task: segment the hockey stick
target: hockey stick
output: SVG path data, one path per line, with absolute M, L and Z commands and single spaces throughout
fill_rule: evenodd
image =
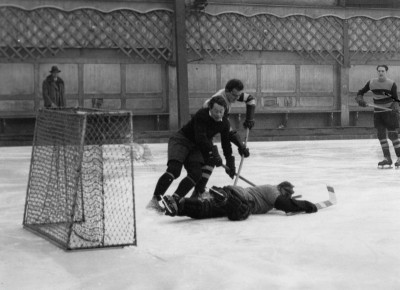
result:
M 336 195 L 332 186 L 327 185 L 327 189 L 329 194 L 329 200 L 324 201 L 316 203 L 315 205 L 316 205 L 318 209 L 322 209 L 328 207 L 329 207 L 337 203 Z
M 238 171 L 236 175 L 236 178 L 233 185 L 235 185 L 235 187 L 237 183 L 240 176 L 240 173 L 243 165 L 244 159 L 244 154 L 243 156 L 242 154 L 241 159 Z M 250 131 L 248 127 L 246 130 L 246 135 L 244 144 L 245 148 L 247 147 L 247 143 L 249 135 L 249 131 Z
M 375 113 L 388 112 L 392 112 L 392 111 L 399 115 L 400 115 L 400 112 L 394 109 L 387 108 L 371 104 L 367 103 L 367 106 L 370 107 L 376 108 L 384 111 L 379 112 L 375 111 Z
M 337 203 L 336 195 L 332 186 L 327 185 L 327 189 L 329 194 L 329 200 L 323 201 L 316 203 L 315 204 L 318 209 L 319 210 L 329 207 Z M 289 213 L 286 213 L 287 216 L 289 216 L 303 213 L 305 212 L 293 212 Z
M 236 178 L 239 178 L 251 185 L 253 186 L 257 186 L 255 184 L 250 181 L 239 174 L 239 172 L 237 172 L 236 174 L 235 172 Z M 223 164 L 222 166 L 223 168 L 228 170 L 230 168 L 228 167 L 227 166 Z
M 380 109 L 384 111 L 393 111 L 393 109 L 383 107 L 368 103 L 367 102 L 367 106 L 370 107 Z

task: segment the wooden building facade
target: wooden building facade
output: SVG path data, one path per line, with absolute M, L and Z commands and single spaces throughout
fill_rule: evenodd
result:
M 137 131 L 155 131 L 176 130 L 180 125 L 179 116 L 194 113 L 203 102 L 232 78 L 239 78 L 245 83 L 245 90 L 257 97 L 256 129 L 291 128 L 372 127 L 372 110 L 358 107 L 354 100 L 356 93 L 370 79 L 376 76 L 376 65 L 383 63 L 389 65 L 388 77 L 400 84 L 400 6 L 387 0 L 387 5 L 360 5 L 353 1 L 324 0 L 208 1 L 186 0 L 183 19 L 185 35 L 175 35 L 177 17 L 174 13 L 178 0 L 125 1 L 29 0 L 0 1 L 0 134 L 32 133 L 35 113 L 42 106 L 41 85 L 53 64 L 58 66 L 66 86 L 67 106 L 132 110 Z M 177 83 L 177 63 L 181 60 L 175 49 L 183 42 L 187 52 L 184 61 L 187 66 L 187 95 L 183 95 Z M 233 107 L 232 117 L 238 127 L 245 108 L 239 104 Z M 187 109 L 178 105 L 183 99 L 188 103 Z

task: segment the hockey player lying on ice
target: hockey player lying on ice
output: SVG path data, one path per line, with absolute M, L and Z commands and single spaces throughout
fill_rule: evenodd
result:
M 166 215 L 175 216 L 186 216 L 197 219 L 209 218 L 227 216 L 229 220 L 237 221 L 247 219 L 250 214 L 264 214 L 273 209 L 281 210 L 287 213 L 293 213 L 300 212 L 313 213 L 318 211 L 316 205 L 306 200 L 297 200 L 292 198 L 294 186 L 289 181 L 284 181 L 277 185 L 263 185 L 245 188 L 238 186 L 226 186 L 222 188 L 214 187 L 210 189 L 211 198 L 202 200 L 195 198 L 183 198 L 181 199 L 177 196 L 164 196 L 163 199 L 166 206 Z

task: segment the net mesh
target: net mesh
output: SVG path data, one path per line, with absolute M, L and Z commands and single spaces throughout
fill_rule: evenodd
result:
M 136 244 L 133 180 L 132 119 L 129 112 L 108 112 L 96 110 L 68 109 L 45 109 L 38 111 L 24 214 L 24 227 L 29 229 L 51 240 L 61 247 L 67 249 L 77 249 L 132 245 Z

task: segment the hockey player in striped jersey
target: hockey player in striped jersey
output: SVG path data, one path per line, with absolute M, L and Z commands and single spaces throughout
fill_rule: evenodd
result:
M 375 107 L 374 112 L 374 125 L 377 130 L 377 135 L 380 142 L 384 157 L 384 160 L 378 163 L 378 166 L 383 168 L 386 164 L 390 167 L 393 163 L 391 158 L 387 136 L 391 140 L 394 147 L 397 158 L 395 164 L 396 168 L 400 166 L 400 142 L 397 130 L 399 127 L 399 101 L 397 93 L 397 87 L 395 82 L 387 77 L 388 66 L 384 65 L 378 65 L 377 68 L 378 78 L 371 79 L 357 94 L 356 100 L 360 106 L 365 107 L 368 105 L 363 98 L 364 94 L 372 90 L 374 105 L 384 108 L 391 109 L 391 111 L 380 109 Z
M 219 97 L 223 97 L 226 102 L 228 107 L 225 113 L 225 117 L 229 119 L 229 115 L 231 108 L 232 104 L 236 102 L 236 101 L 246 103 L 246 116 L 245 120 L 243 124 L 244 128 L 251 130 L 255 124 L 254 117 L 255 111 L 256 101 L 255 97 L 250 94 L 243 92 L 244 86 L 241 80 L 235 79 L 231 79 L 226 83 L 225 88 L 220 90 L 214 94 L 211 98 L 205 101 L 203 107 L 207 107 L 209 102 L 212 98 Z M 197 197 L 205 192 L 205 188 L 211 175 L 213 171 L 214 167 L 206 165 L 202 169 L 202 176 L 199 182 L 197 183 L 192 195 L 192 197 Z M 244 156 L 246 159 L 250 154 L 249 149 L 245 147 L 243 142 L 239 134 L 236 131 L 232 130 L 230 132 L 230 141 L 238 147 L 239 155 Z
M 287 213 L 296 213 L 301 212 L 310 213 L 314 213 L 318 211 L 317 205 L 305 200 L 297 200 L 292 198 L 294 186 L 289 181 L 284 181 L 277 185 L 264 185 L 245 188 L 238 186 L 226 186 L 222 188 L 214 187 L 210 189 L 211 198 L 207 199 L 185 198 L 181 199 L 174 196 L 165 196 L 163 200 L 167 203 L 167 207 L 166 215 L 173 216 L 187 216 L 192 218 L 199 219 L 227 216 L 229 220 L 236 221 L 247 219 L 250 214 L 264 214 L 274 209 L 283 211 Z

